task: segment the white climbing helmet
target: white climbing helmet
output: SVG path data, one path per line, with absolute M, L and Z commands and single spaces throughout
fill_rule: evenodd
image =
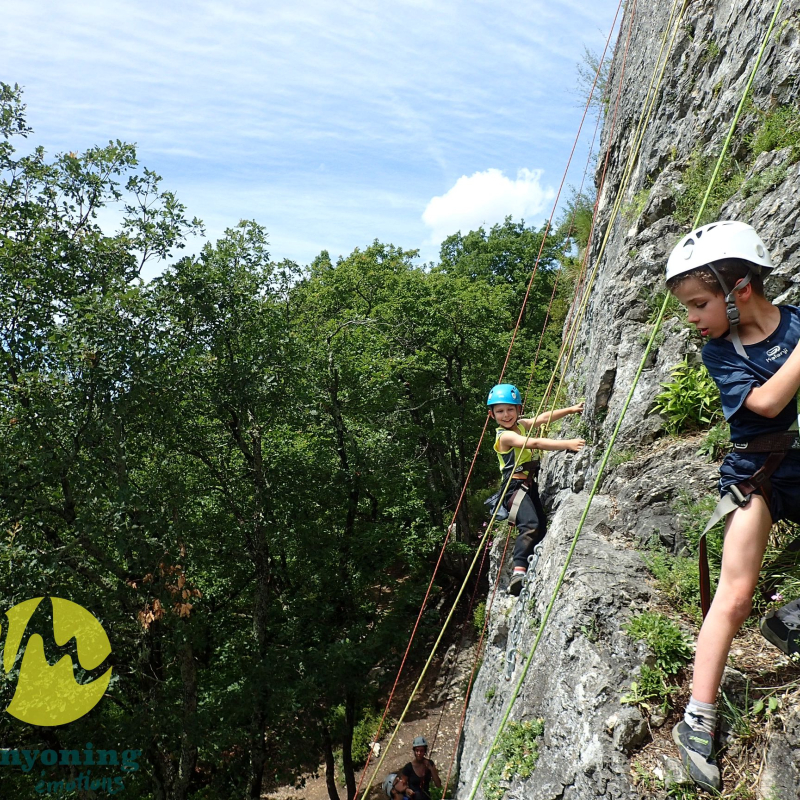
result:
M 708 267 L 716 278 L 725 296 L 731 341 L 737 354 L 749 360 L 738 333 L 739 311 L 735 304 L 735 290 L 744 288 L 754 275 L 766 274 L 773 266 L 768 250 L 754 229 L 748 224 L 736 221 L 718 221 L 701 227 L 683 237 L 673 250 L 667 262 L 666 280 L 701 267 Z M 714 262 L 729 258 L 742 259 L 750 265 L 747 276 L 735 287 L 727 285 Z
M 678 275 L 723 259 L 732 258 L 743 259 L 755 266 L 753 270 L 757 275 L 774 268 L 767 248 L 752 226 L 738 221 L 719 221 L 702 226 L 683 237 L 673 250 L 667 262 L 666 281 Z M 723 286 L 724 292 L 728 293 L 727 288 Z

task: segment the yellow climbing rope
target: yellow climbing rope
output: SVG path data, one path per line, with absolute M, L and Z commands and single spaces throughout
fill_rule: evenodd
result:
M 598 473 L 578 525 L 564 564 L 545 612 L 540 623 L 538 631 L 524 667 L 492 743 L 488 754 L 476 779 L 468 800 L 473 800 L 497 746 L 498 741 L 504 729 L 538 646 L 564 579 L 592 502 L 600 486 L 606 465 L 642 372 L 662 322 L 669 298 L 665 296 L 648 343 L 622 410 L 599 466 Z M 741 99 L 692 227 L 696 226 L 701 217 L 722 164 L 754 79 L 784 0 L 778 2 Z

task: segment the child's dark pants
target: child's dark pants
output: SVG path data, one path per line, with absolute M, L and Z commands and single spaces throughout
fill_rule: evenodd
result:
M 516 526 L 518 533 L 513 552 L 513 566 L 518 567 L 523 567 L 527 569 L 529 556 L 533 553 L 534 547 L 544 538 L 546 531 L 546 516 L 539 496 L 537 483 L 530 485 L 526 494 L 519 507 L 516 518 Z M 516 492 L 523 484 L 523 480 L 513 480 L 509 487 L 504 504 L 509 510 L 514 499 Z

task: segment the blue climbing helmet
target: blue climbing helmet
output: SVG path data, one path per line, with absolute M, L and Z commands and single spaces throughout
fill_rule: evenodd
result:
M 392 791 L 394 787 L 396 779 L 398 778 L 398 773 L 391 773 L 386 778 L 383 783 L 383 789 L 385 794 L 388 798 L 392 798 Z
M 492 406 L 498 404 L 522 405 L 522 401 L 520 393 L 516 386 L 509 384 L 496 384 L 490 391 L 487 401 L 487 406 Z

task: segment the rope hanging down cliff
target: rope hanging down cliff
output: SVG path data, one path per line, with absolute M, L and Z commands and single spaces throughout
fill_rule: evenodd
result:
M 542 241 L 508 350 L 502 370 L 498 380 L 501 381 L 505 373 L 533 282 L 567 176 L 582 130 L 599 76 L 601 66 L 610 43 L 623 0 L 620 0 L 603 53 L 599 61 L 594 83 L 586 103 L 579 127 L 553 206 L 550 217 L 546 225 Z M 379 735 L 384 723 L 423 613 L 451 533 L 455 525 L 480 449 L 490 418 L 488 413 L 451 522 L 425 596 L 379 726 L 376 739 Z M 387 745 L 364 791 L 365 795 L 369 791 L 402 722 L 418 690 L 448 626 L 468 580 L 474 569 L 476 561 L 488 538 L 492 520 L 484 533 L 457 597 L 437 639 L 429 657 Z M 361 785 L 367 772 L 371 758 L 370 751 L 354 800 L 361 794 Z
M 675 17 L 675 12 L 677 8 L 677 0 L 674 1 L 670 16 L 670 20 L 665 30 L 659 54 L 648 89 L 648 96 L 644 104 L 635 135 L 636 145 L 629 155 L 629 159 L 625 170 L 624 183 L 617 201 L 617 210 L 621 202 L 621 198 L 624 193 L 624 187 L 626 186 L 632 172 L 632 166 L 635 160 L 635 155 L 638 150 L 644 135 L 644 131 L 652 113 L 655 104 L 655 100 L 661 81 L 666 63 L 666 57 L 662 63 L 661 58 L 664 52 L 672 22 Z M 608 165 L 608 158 L 611 153 L 607 153 L 605 166 L 600 185 L 602 190 Z M 612 134 L 616 120 L 617 103 L 615 107 L 615 113 L 611 126 Z M 592 223 L 594 227 L 597 206 L 595 206 Z M 671 47 L 677 28 L 676 24 L 668 52 Z M 580 319 L 574 319 L 576 330 Z M 559 356 L 563 356 L 563 346 Z M 490 523 L 490 528 L 494 521 L 494 516 Z M 625 63 L 623 58 L 623 76 Z M 591 284 L 591 282 L 587 287 L 587 294 Z M 553 379 L 548 388 L 552 388 Z M 462 712 L 462 726 L 464 717 Z M 658 80 L 655 79 L 658 73 Z M 632 17 L 631 26 L 633 21 Z
M 473 800 L 507 722 L 512 708 L 522 686 L 561 587 L 591 505 L 601 483 L 606 465 L 650 352 L 662 323 L 668 300 L 665 296 L 643 356 L 618 420 L 605 451 L 594 483 L 551 598 L 543 616 L 532 647 L 494 739 L 469 796 L 469 800 Z M 704 210 L 726 154 L 748 96 L 781 7 L 783 0 L 778 0 L 776 7 L 729 130 L 692 227 L 696 227 Z
M 665 28 L 660 48 L 650 80 L 647 97 L 643 105 L 620 182 L 620 187 L 617 194 L 601 245 L 588 281 L 584 287 L 577 314 L 568 324 L 557 363 L 558 368 L 566 349 L 567 355 L 562 368 L 558 386 L 554 393 L 555 398 L 559 396 L 574 349 L 577 339 L 577 334 L 583 319 L 599 265 L 605 252 L 614 225 L 622 207 L 622 202 L 644 139 L 645 134 L 655 107 L 655 102 L 662 84 L 665 71 L 688 0 L 684 0 L 676 18 L 679 0 L 673 0 L 669 19 Z M 601 192 L 599 191 L 589 235 L 590 240 L 593 233 Z M 581 281 L 585 277 L 589 248 L 587 247 L 581 270 Z M 607 151 L 601 183 L 601 188 L 604 183 L 611 148 Z M 549 396 L 552 386 L 549 386 L 545 398 Z
M 648 97 L 642 109 L 634 137 L 634 146 L 630 151 L 623 173 L 615 207 L 607 231 L 612 228 L 632 172 L 632 168 L 639 151 L 644 134 L 655 104 L 655 99 L 662 80 L 667 59 L 664 55 L 668 37 L 671 41 L 667 53 L 671 50 L 678 28 L 677 23 L 673 29 L 673 23 L 678 5 L 678 0 L 674 1 L 663 36 L 660 49 L 648 88 Z M 506 655 L 506 679 L 510 681 L 516 668 L 518 650 L 518 640 L 521 630 L 524 614 L 518 605 L 512 617 L 508 638 L 509 642 Z M 565 346 L 570 340 L 573 344 L 582 315 L 577 315 L 568 326 L 554 371 L 537 414 L 541 412 L 541 406 L 547 402 L 557 370 L 565 351 Z M 602 193 L 608 166 L 610 148 L 606 155 L 598 196 Z M 586 286 L 580 306 L 584 308 L 592 281 Z M 587 247 L 583 260 L 581 272 L 584 276 L 589 251 Z M 596 220 L 597 208 L 596 202 L 591 224 L 590 237 Z M 603 243 L 598 260 L 602 257 L 607 237 Z M 532 580 L 533 575 L 529 573 L 526 577 L 526 582 Z M 554 395 L 559 396 L 561 383 Z M 562 382 L 566 369 L 565 365 L 562 371 Z M 682 15 L 685 4 L 677 18 Z M 623 82 L 620 80 L 619 92 Z
M 638 138 L 637 147 L 641 144 L 641 140 L 644 134 L 643 129 L 648 121 L 654 105 L 655 98 L 657 94 L 660 83 L 660 79 L 663 75 L 664 65 L 661 66 L 661 75 L 659 75 L 659 80 L 654 87 L 655 76 L 658 71 L 658 63 L 651 78 L 650 85 L 648 89 L 648 96 L 644 104 L 637 131 L 640 134 Z M 373 779 L 379 770 L 381 764 L 393 741 L 395 735 L 411 703 L 428 668 L 441 640 L 441 633 L 439 638 L 434 646 L 433 650 L 429 659 L 425 666 L 418 682 L 414 689 L 402 716 L 395 729 L 395 732 L 389 742 L 385 751 L 384 749 L 384 755 L 376 768 Z M 460 600 L 461 592 L 462 594 L 464 588 L 463 586 L 454 604 L 453 610 L 446 621 L 442 630 L 442 635 L 448 626 L 454 610 Z M 479 552 L 489 533 L 493 525 L 495 517 L 493 515 L 486 532 L 479 548 Z M 611 128 L 613 134 L 619 100 L 619 93 L 615 105 L 615 110 Z M 669 25 L 662 40 L 661 50 L 659 56 L 664 52 L 664 49 L 667 38 L 667 33 L 669 30 Z M 629 158 L 629 163 L 625 180 L 626 184 L 631 172 L 631 161 Z M 677 0 L 675 0 L 670 18 L 671 21 L 674 17 L 675 13 L 675 9 L 677 6 Z M 608 162 L 608 155 L 607 153 L 606 163 L 601 182 L 601 187 L 604 180 Z M 467 580 L 474 569 L 475 558 L 467 574 Z M 630 33 L 632 29 L 633 19 L 633 14 L 631 20 L 631 26 L 628 33 L 628 42 L 630 37 Z M 625 59 L 623 59 L 622 75 L 624 76 L 624 71 Z M 621 203 L 621 196 L 618 200 L 617 208 Z M 551 378 L 550 387 L 552 387 L 553 380 Z M 503 495 L 507 489 L 507 485 L 503 493 Z M 591 224 L 594 225 L 594 218 Z M 620 193 L 624 192 L 624 187 Z M 596 214 L 597 207 L 595 207 L 595 212 Z M 635 3 L 633 9 L 635 12 Z M 627 53 L 627 44 L 626 46 L 626 55 Z M 621 82 L 620 84 L 620 91 L 621 89 Z M 576 326 L 578 322 L 576 319 Z

